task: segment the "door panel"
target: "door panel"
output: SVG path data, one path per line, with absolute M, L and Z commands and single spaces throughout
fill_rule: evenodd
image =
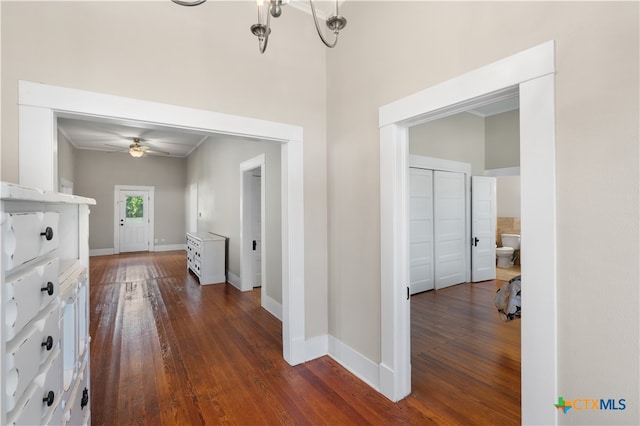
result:
M 252 202 L 252 228 L 254 244 L 253 259 L 253 274 L 254 280 L 253 287 L 260 287 L 262 284 L 262 251 L 261 230 L 262 226 L 261 219 L 261 176 L 252 176 L 252 193 L 253 197 Z
M 410 233 L 409 237 L 410 275 L 410 292 L 413 294 L 433 289 L 434 285 L 433 218 L 433 172 L 429 170 L 410 168 L 409 185 L 410 194 L 409 209 L 409 225 Z
M 466 278 L 465 261 L 465 181 L 464 173 L 434 171 L 434 218 L 435 276 L 435 288 L 439 289 L 464 282 Z
M 472 176 L 472 242 L 472 281 L 475 282 L 496 279 L 496 254 L 495 249 L 496 227 L 496 181 L 494 177 Z
M 119 205 L 120 216 L 119 220 L 120 228 L 120 252 L 145 251 L 149 251 L 148 231 L 149 227 L 148 204 L 149 196 L 147 191 L 138 191 L 120 190 Z

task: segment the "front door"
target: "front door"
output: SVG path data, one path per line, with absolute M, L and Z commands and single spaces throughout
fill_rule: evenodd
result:
M 149 251 L 149 195 L 148 191 L 124 190 L 120 190 L 119 201 L 119 220 L 120 236 L 119 240 L 120 244 L 120 252 Z
M 492 280 L 496 278 L 496 252 L 495 248 L 496 236 L 496 221 L 497 217 L 496 208 L 496 180 L 494 177 L 472 176 L 472 189 L 471 193 L 472 203 L 472 228 L 471 259 L 472 269 L 471 280 L 475 282 L 488 280 Z

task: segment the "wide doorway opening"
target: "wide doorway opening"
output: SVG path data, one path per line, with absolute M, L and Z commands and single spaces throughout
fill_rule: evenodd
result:
M 500 95 L 517 90 L 520 97 L 520 128 L 522 207 L 522 251 L 527 253 L 521 266 L 523 275 L 530 284 L 524 284 L 523 304 L 527 306 L 527 315 L 522 316 L 521 371 L 522 395 L 521 420 L 528 424 L 557 424 L 557 415 L 554 410 L 540 410 L 557 395 L 556 339 L 557 331 L 555 308 L 557 263 L 556 254 L 555 101 L 555 48 L 552 40 L 381 107 L 379 113 L 380 134 L 381 232 L 381 351 L 380 374 L 381 391 L 392 400 L 402 399 L 411 392 L 410 306 L 407 284 L 409 280 L 408 189 L 408 129 L 412 126 L 492 102 Z
M 497 424 L 520 424 L 521 386 L 520 320 L 503 321 L 494 304 L 497 289 L 505 283 L 505 275 L 517 276 L 515 261 L 507 268 L 496 268 L 496 251 L 503 232 L 520 235 L 520 198 L 500 190 L 497 175 L 519 173 L 519 95 L 515 91 L 499 101 L 414 126 L 409 129 L 409 271 L 411 294 L 410 324 L 411 334 L 411 396 L 457 423 L 466 424 L 482 422 Z M 458 404 L 460 400 L 467 401 L 462 409 Z M 501 260 L 501 266 L 514 260 Z

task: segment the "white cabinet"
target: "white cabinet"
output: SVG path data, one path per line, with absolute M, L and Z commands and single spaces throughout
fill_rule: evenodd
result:
M 226 282 L 225 258 L 226 252 L 226 238 L 209 232 L 201 232 L 199 233 L 187 233 L 186 237 L 187 257 L 187 268 L 191 270 L 199 279 L 200 285 L 222 283 Z
M 2 209 L 0 215 L 1 254 L 0 259 L 1 286 L 0 313 L 0 424 L 34 425 L 43 424 L 90 424 L 89 385 L 88 285 L 88 223 L 89 205 L 95 204 L 94 200 L 80 197 L 37 190 L 2 182 L 0 186 Z

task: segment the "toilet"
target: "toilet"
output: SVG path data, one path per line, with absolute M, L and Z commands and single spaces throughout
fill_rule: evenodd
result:
M 497 266 L 499 268 L 509 268 L 513 266 L 513 257 L 514 251 L 520 248 L 520 235 L 516 234 L 501 234 L 502 241 L 503 247 L 496 248 Z

